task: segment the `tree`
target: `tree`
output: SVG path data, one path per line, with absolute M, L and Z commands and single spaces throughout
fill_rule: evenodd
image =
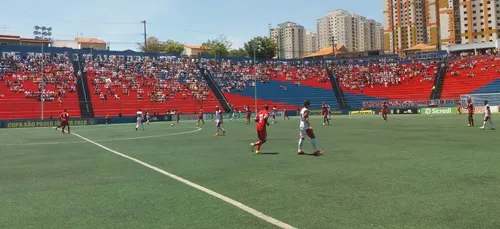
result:
M 218 37 L 213 40 L 209 40 L 203 43 L 202 46 L 204 48 L 208 48 L 211 50 L 207 53 L 213 57 L 222 56 L 228 56 L 229 54 L 229 50 L 231 50 L 232 43 L 229 41 L 225 35 L 219 35 Z
M 140 48 L 142 52 L 148 52 L 152 53 L 157 52 L 161 52 L 163 48 L 161 42 L 155 37 L 148 37 L 146 41 L 146 45 L 142 44 Z
M 182 53 L 184 49 L 184 45 L 179 42 L 174 41 L 172 40 L 168 40 L 164 42 L 159 41 L 156 37 L 149 37 L 146 42 L 147 42 L 146 46 L 142 45 L 140 46 L 140 50 L 144 52 L 155 53 L 160 53 L 158 52 L 165 53 L 176 54 L 180 54 Z
M 229 56 L 236 57 L 249 57 L 248 53 L 244 48 L 241 48 L 237 49 L 233 49 L 229 51 Z
M 181 54 L 184 50 L 184 46 L 182 43 L 175 41 L 171 40 L 167 40 L 167 41 L 163 43 L 163 48 L 162 52 L 166 53 L 175 54 Z
M 258 48 L 255 50 L 255 54 L 256 58 L 274 58 L 276 55 L 278 47 L 275 41 L 267 37 L 262 37 L 258 36 L 260 37 L 255 37 L 246 43 L 244 45 L 245 49 L 250 57 L 254 57 L 254 49 L 253 45 L 254 43 L 258 44 Z

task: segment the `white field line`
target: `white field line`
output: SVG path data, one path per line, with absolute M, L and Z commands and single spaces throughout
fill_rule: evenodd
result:
M 156 138 L 168 136 L 172 136 L 188 134 L 197 132 L 202 130 L 202 128 L 197 128 L 197 129 L 189 131 L 181 132 L 177 133 L 173 133 L 157 135 L 142 136 L 138 137 L 122 138 L 110 139 L 96 141 L 99 142 L 104 142 L 125 141 L 132 140 L 145 139 Z M 64 144 L 83 143 L 87 143 L 87 141 L 68 141 L 66 142 L 45 142 L 29 143 L 8 144 L 0 144 L 0 146 L 24 146 L 41 145 L 45 145 Z
M 296 228 L 288 224 L 271 217 L 239 202 L 216 192 L 197 184 L 176 175 L 149 164 L 137 159 L 121 153 L 117 151 L 111 149 L 96 142 L 74 133 L 74 135 L 86 141 L 114 154 L 137 163 L 152 170 L 162 174 L 180 182 L 184 184 L 199 190 L 205 193 L 215 197 L 240 209 L 244 211 L 253 215 L 258 218 L 276 226 L 283 229 L 296 229 Z

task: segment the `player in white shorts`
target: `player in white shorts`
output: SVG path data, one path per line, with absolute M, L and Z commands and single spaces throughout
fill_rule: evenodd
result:
M 307 100 L 304 103 L 304 107 L 300 112 L 300 126 L 299 124 L 300 131 L 299 135 L 300 138 L 298 144 L 298 155 L 303 155 L 305 154 L 302 149 L 302 146 L 306 136 L 310 138 L 312 142 L 312 144 L 314 151 L 313 155 L 318 156 L 323 155 L 323 152 L 317 149 L 316 143 L 316 139 L 311 124 L 310 126 L 309 115 L 309 110 L 310 102 L 311 101 Z
M 136 130 L 137 132 L 138 128 L 140 124 L 142 128 L 142 130 L 144 130 L 143 121 L 144 116 L 142 111 L 140 110 L 142 109 L 139 109 L 136 114 L 136 121 L 137 119 L 136 126 Z
M 492 130 L 495 130 L 495 127 L 493 121 L 492 123 L 492 119 L 491 110 L 487 100 L 485 100 L 484 103 L 485 107 L 484 108 L 484 117 L 483 126 L 480 128 L 484 130 L 486 126 L 487 122 L 489 122 Z
M 327 104 L 328 118 L 330 121 L 331 119 L 331 108 L 329 104 Z
M 277 123 L 276 118 L 278 111 L 275 105 L 273 106 L 272 115 L 272 124 L 276 124 Z
M 222 112 L 220 110 L 218 106 L 216 106 L 216 110 L 214 119 L 211 121 L 216 121 L 216 134 L 213 136 L 218 136 L 220 135 L 220 131 L 222 131 L 222 134 L 225 135 L 226 131 L 223 127 L 222 129 L 223 119 Z

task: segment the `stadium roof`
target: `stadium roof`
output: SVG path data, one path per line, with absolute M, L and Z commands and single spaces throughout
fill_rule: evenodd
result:
M 75 41 L 77 41 L 79 43 L 96 44 L 105 44 L 107 43 L 103 40 L 102 40 L 95 38 L 76 38 Z
M 436 46 L 430 45 L 420 44 L 418 44 L 410 48 L 403 50 L 406 51 L 435 51 L 437 50 Z
M 185 44 L 184 46 L 185 48 L 198 49 L 206 50 L 210 50 L 210 48 L 206 47 L 202 47 L 202 45 L 193 45 Z
M 317 52 L 304 57 L 305 58 L 317 57 L 322 56 L 332 55 L 334 52 L 333 46 L 329 46 L 331 47 L 324 48 L 318 51 Z M 335 52 L 337 53 L 342 52 L 346 52 L 346 47 L 345 49 L 344 45 L 338 44 L 335 48 Z

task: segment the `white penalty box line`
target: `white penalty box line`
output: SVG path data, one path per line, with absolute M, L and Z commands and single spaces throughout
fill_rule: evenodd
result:
M 207 188 L 192 182 L 176 175 L 154 166 L 135 158 L 119 152 L 109 148 L 96 142 L 75 133 L 71 133 L 75 136 L 79 137 L 87 142 L 99 147 L 105 150 L 121 157 L 132 161 L 145 167 L 162 174 L 173 179 L 191 187 L 210 195 L 217 198 L 238 208 L 260 219 L 276 226 L 283 229 L 298 229 L 290 225 L 265 214 L 254 209 L 242 203 L 218 193 Z

